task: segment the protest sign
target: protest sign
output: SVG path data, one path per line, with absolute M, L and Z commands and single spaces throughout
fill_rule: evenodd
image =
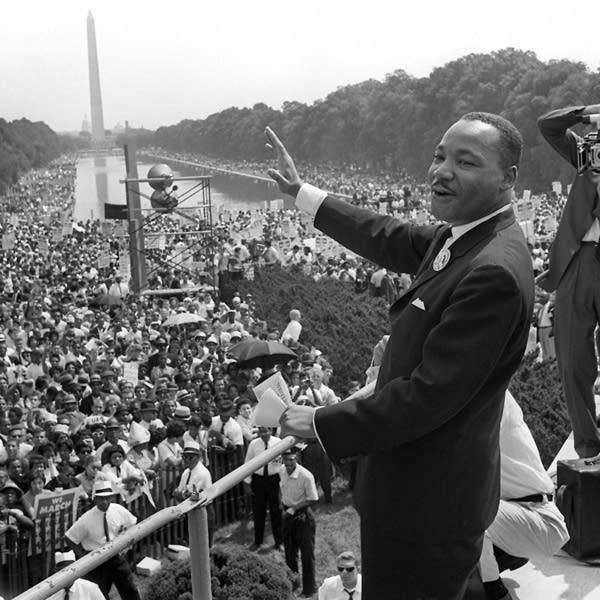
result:
M 98 256 L 97 263 L 99 269 L 106 268 L 110 267 L 110 254 L 108 253 L 103 253 Z
M 125 380 L 137 386 L 138 382 L 139 363 L 136 361 L 123 361 L 123 376 Z
M 6 234 L 5 233 L 2 237 L 2 249 L 5 250 L 10 250 L 14 248 L 15 244 L 15 235 L 14 231 Z
M 517 202 L 516 207 L 516 211 L 517 221 L 521 223 L 528 221 L 533 221 L 535 217 L 535 208 L 532 200 L 521 200 Z
M 559 181 L 553 181 L 552 184 L 552 189 L 557 195 L 561 195 L 562 193 L 562 183 Z
M 65 531 L 75 522 L 80 488 L 74 488 L 63 491 L 55 492 L 43 492 L 35 497 L 33 508 L 34 514 L 34 533 L 32 541 L 32 554 L 39 554 L 53 550 L 50 546 L 52 540 L 60 540 Z

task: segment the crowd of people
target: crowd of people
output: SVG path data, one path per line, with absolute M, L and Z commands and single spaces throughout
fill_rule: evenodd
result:
M 165 216 L 154 217 L 147 230 L 156 233 L 181 233 L 169 236 L 163 246 L 148 249 L 150 294 L 131 295 L 124 264 L 129 259 L 123 238 L 98 221 L 73 223 L 75 160 L 65 159 L 26 175 L 4 200 L 0 269 L 0 537 L 14 531 L 25 540 L 34 526 L 36 497 L 46 491 L 79 488 L 81 501 L 91 503 L 97 481 L 108 481 L 124 502 L 146 497 L 150 513 L 156 503 L 151 491 L 162 469 L 210 468 L 210 450 L 248 456 L 276 441 L 275 433 L 255 428 L 251 414 L 257 401 L 252 389 L 264 374 L 258 369 L 246 369 L 229 355 L 230 347 L 245 339 L 281 340 L 296 350 L 300 358 L 281 369 L 296 403 L 318 406 L 339 402 L 343 394 L 328 387 L 332 367 L 325 356 L 300 344 L 301 311 L 292 311 L 289 323 L 266 323 L 258 318 L 252 296 L 235 295 L 228 305 L 218 295 L 224 283 L 251 276 L 255 269 L 280 266 L 301 271 L 317 280 L 330 277 L 393 302 L 412 282 L 406 274 L 388 272 L 340 248 L 319 249 L 317 236 L 295 210 L 241 211 L 219 221 L 207 243 L 191 251 L 188 266 L 179 266 L 172 257 L 187 243 L 185 235 L 195 229 Z M 316 591 L 313 555 L 306 541 L 315 533 L 306 509 L 317 500 L 315 483 L 322 488 L 324 502 L 331 502 L 332 466 L 319 444 L 312 441 L 302 451 L 309 495 L 303 500 L 284 494 L 282 519 L 280 487 L 296 468 L 291 457 L 251 477 L 255 549 L 263 545 L 265 518 L 269 509 L 276 548 L 284 544 L 288 566 L 298 571 L 296 554 L 301 551 L 306 594 Z M 320 186 L 351 197 L 349 201 L 374 207 L 387 202 L 390 212 L 412 220 L 424 209 L 425 186 L 351 168 L 306 166 L 311 179 Z M 535 226 L 537 240 L 530 247 L 535 271 L 543 271 L 548 252 L 547 216 L 558 216 L 564 200 L 559 194 L 540 197 Z M 552 296 L 540 294 L 536 313 L 543 358 L 551 356 Z M 265 164 L 210 163 L 213 167 L 263 174 Z M 178 501 L 190 495 L 192 489 L 178 480 L 167 501 Z M 194 315 L 195 323 L 171 325 L 184 315 Z M 198 478 L 199 487 L 210 484 L 211 472 Z M 108 266 L 98 266 L 100 255 L 106 255 Z M 205 162 L 206 158 L 186 155 L 184 159 Z

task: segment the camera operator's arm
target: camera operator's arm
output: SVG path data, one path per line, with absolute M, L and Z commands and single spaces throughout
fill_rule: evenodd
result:
M 574 166 L 577 167 L 577 141 L 581 138 L 575 133 L 568 128 L 582 122 L 582 117 L 586 115 L 596 114 L 600 113 L 600 104 L 595 105 L 581 106 L 575 106 L 554 110 L 540 117 L 537 122 L 541 133 L 549 144 L 562 156 Z

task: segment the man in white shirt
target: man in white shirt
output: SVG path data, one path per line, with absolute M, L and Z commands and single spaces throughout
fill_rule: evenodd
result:
M 65 542 L 78 558 L 101 547 L 118 536 L 122 532 L 136 524 L 137 518 L 121 505 L 112 502 L 115 493 L 112 489 L 110 483 L 104 480 L 95 482 L 93 490 L 94 507 L 83 514 L 67 531 L 65 535 Z M 114 582 L 122 600 L 141 600 L 127 560 L 122 555 L 118 554 L 105 562 L 86 576 L 97 585 L 107 599 Z
M 501 498 L 497 516 L 485 533 L 480 565 L 482 578 L 487 596 L 490 600 L 509 600 L 510 596 L 499 577 L 503 567 L 495 556 L 494 545 L 502 551 L 496 555 L 506 558 L 519 557 L 528 558 L 553 555 L 568 541 L 569 535 L 562 515 L 552 500 L 554 489 L 553 483 L 543 467 L 537 447 L 529 429 L 523 419 L 523 413 L 511 393 L 507 390 L 500 428 L 501 474 Z
M 281 461 L 277 459 L 272 461 L 254 473 L 251 478 L 247 478 L 245 482 L 251 484 L 254 528 L 254 542 L 250 548 L 252 550 L 258 550 L 263 542 L 267 508 L 269 512 L 274 541 L 274 549 L 280 550 L 282 541 L 282 525 L 281 512 L 279 504 L 279 471 L 281 467 Z M 281 441 L 278 437 L 272 435 L 270 429 L 266 427 L 258 427 L 258 436 L 249 443 L 245 459 L 245 463 L 265 452 L 268 448 Z
M 294 573 L 298 573 L 298 552 L 300 552 L 302 567 L 302 594 L 307 597 L 312 596 L 316 590 L 314 544 L 315 546 L 315 521 L 310 507 L 318 501 L 318 495 L 313 475 L 308 470 L 297 463 L 297 448 L 292 448 L 283 453 L 283 465 L 279 470 L 281 494 L 283 509 L 283 540 L 286 563 Z
M 200 445 L 196 441 L 188 440 L 185 445 L 182 454 L 184 469 L 178 486 L 173 493 L 173 497 L 177 500 L 182 501 L 188 498 L 195 492 L 199 492 L 208 488 L 212 483 L 211 475 L 207 468 L 203 465 L 200 459 L 202 453 Z
M 295 309 L 291 309 L 289 315 L 290 320 L 282 334 L 280 341 L 285 344 L 289 344 L 291 342 L 298 342 L 302 330 L 302 326 L 300 322 L 301 318 L 301 314 L 299 310 Z
M 184 470 L 181 476 L 179 484 L 172 494 L 176 501 L 182 501 L 188 498 L 196 499 L 198 493 L 208 488 L 212 483 L 212 479 L 209 471 L 202 463 L 202 450 L 199 443 L 189 439 L 185 444 L 182 455 Z M 215 520 L 213 507 L 211 503 L 206 507 L 207 513 L 209 546 L 212 546 Z
M 220 401 L 217 407 L 220 414 L 212 418 L 211 430 L 217 431 L 223 436 L 223 440 L 227 448 L 243 447 L 244 443 L 242 430 L 240 426 L 233 417 L 235 410 L 235 406 L 232 400 L 228 399 L 224 399 Z
M 104 596 L 97 584 L 85 579 L 77 579 L 68 587 L 62 589 L 49 597 L 49 600 L 104 600 Z M 55 564 L 57 572 L 75 562 L 75 554 L 72 550 L 67 552 L 55 552 Z
M 362 576 L 358 571 L 358 565 L 355 557 L 352 552 L 346 551 L 340 554 L 336 559 L 336 566 L 339 574 L 325 579 L 318 592 L 318 600 L 362 600 Z

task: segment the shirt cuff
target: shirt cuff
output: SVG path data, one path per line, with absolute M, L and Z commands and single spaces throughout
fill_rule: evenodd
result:
M 315 431 L 315 436 L 317 440 L 325 452 L 326 452 L 325 448 L 317 431 L 315 420 L 315 417 L 318 410 L 324 407 L 317 407 L 313 414 L 312 422 L 314 433 Z
M 305 183 L 301 186 L 296 198 L 295 203 L 295 207 L 314 218 L 323 201 L 327 196 L 327 192 L 309 184 Z

